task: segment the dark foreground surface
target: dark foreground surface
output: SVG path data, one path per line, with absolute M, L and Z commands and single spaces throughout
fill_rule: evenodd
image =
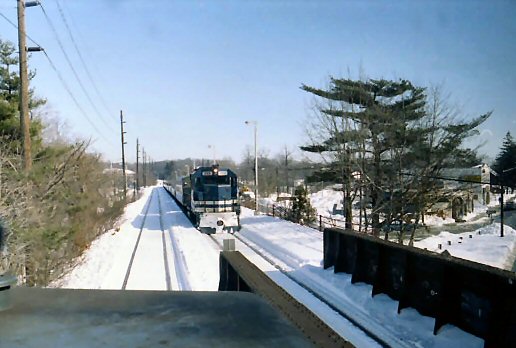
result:
M 257 296 L 249 293 L 225 292 L 180 292 L 101 290 L 44 289 L 37 288 L 14 288 L 10 290 L 12 308 L 0 312 L 0 347 L 247 347 L 312 347 L 299 330 L 294 327 L 264 301 Z

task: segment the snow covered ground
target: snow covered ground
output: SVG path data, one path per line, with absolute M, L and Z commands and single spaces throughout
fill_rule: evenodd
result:
M 490 204 L 486 206 L 475 201 L 475 210 L 464 217 L 465 223 L 462 223 L 462 229 L 468 229 L 468 224 L 474 220 L 487 225 L 478 229 L 472 228 L 468 232 L 458 233 L 451 233 L 455 221 L 449 217 L 445 219 L 435 216 L 425 216 L 425 224 L 434 227 L 441 227 L 442 231 L 437 235 L 426 238 L 413 244 L 417 247 L 440 253 L 446 250 L 454 256 L 508 270 L 512 270 L 516 257 L 516 230 L 510 226 L 504 224 L 504 237 L 500 238 L 500 223 L 493 223 L 486 217 L 478 220 L 478 215 L 498 204 L 498 195 L 493 195 Z M 316 208 L 318 214 L 344 219 L 339 215 L 331 215 L 334 204 L 342 200 L 342 192 L 329 189 L 325 189 L 310 195 L 311 205 Z M 516 194 L 505 195 L 506 201 L 515 199 Z M 437 248 L 440 243 L 443 249 Z M 449 240 L 452 245 L 447 245 Z
M 316 230 L 268 216 L 255 216 L 251 210 L 243 209 L 241 220 L 243 227 L 239 234 L 241 238 L 289 273 L 291 277 L 301 282 L 358 322 L 376 332 L 389 345 L 399 347 L 483 347 L 483 340 L 466 333 L 452 325 L 446 325 L 434 337 L 433 332 L 434 319 L 420 315 L 416 310 L 408 308 L 397 314 L 398 303 L 385 295 L 371 296 L 371 286 L 361 283 L 351 284 L 351 275 L 334 274 L 332 269 L 324 270 L 322 266 L 323 254 L 322 234 Z M 179 252 L 174 258 L 184 260 L 186 267 L 186 275 L 191 290 L 218 290 L 218 252 L 213 242 L 193 228 L 174 202 L 166 194 L 161 187 L 150 187 L 145 189 L 142 198 L 128 206 L 119 224 L 119 231 L 111 230 L 99 237 L 78 261 L 74 269 L 52 285 L 57 287 L 103 289 L 120 289 L 141 224 L 141 220 L 152 191 L 156 190 L 161 200 L 163 226 L 170 237 L 169 247 L 175 242 Z M 506 226 L 504 239 L 498 236 L 499 226 L 493 224 L 478 231 L 462 234 L 442 233 L 417 243 L 418 247 L 440 252 L 446 249 L 453 255 L 499 267 L 506 267 L 515 248 L 516 240 L 516 231 Z M 358 347 L 369 347 L 377 345 L 360 330 L 286 276 L 244 244 L 237 240 L 236 248 L 274 280 L 302 302 L 340 334 Z M 149 270 L 156 266 L 151 263 L 153 256 L 142 257 Z M 132 284 L 134 289 L 148 289 L 148 284 Z M 218 240 L 232 237 L 227 234 L 217 236 Z M 153 214 L 158 214 L 152 204 L 149 211 Z M 161 251 L 147 250 L 148 254 Z M 442 244 L 443 249 L 438 249 L 438 244 Z
M 343 198 L 342 192 L 331 189 L 323 189 L 323 190 L 310 194 L 310 200 L 311 204 L 317 211 L 317 215 L 339 217 L 343 220 L 343 215 L 333 215 L 332 213 L 334 204 L 338 204 L 338 209 L 343 208 L 341 203 Z M 498 202 L 499 195 L 492 194 L 492 197 L 489 205 L 483 205 L 475 200 L 474 211 L 464 216 L 464 221 L 470 221 L 476 218 L 481 213 L 485 213 L 487 209 L 496 206 Z M 425 225 L 440 226 L 447 224 L 455 223 L 455 220 L 449 217 L 444 219 L 440 217 L 427 215 L 425 217 Z M 516 194 L 505 195 L 505 201 L 516 199 Z M 271 196 L 273 199 L 268 199 L 270 204 L 274 203 L 274 196 Z M 359 211 L 355 208 L 353 214 L 358 215 Z
M 76 262 L 76 266 L 67 274 L 53 283 L 50 287 L 89 289 L 121 289 L 140 229 L 147 205 L 154 190 L 160 195 L 162 210 L 162 223 L 166 233 L 166 242 L 168 247 L 172 249 L 172 244 L 176 244 L 179 254 L 173 258 L 169 258 L 169 267 L 172 279 L 181 272 L 177 270 L 176 263 L 182 263 L 186 265 L 188 289 L 197 291 L 208 290 L 217 290 L 218 284 L 218 260 L 219 254 L 214 245 L 195 229 L 162 187 L 146 187 L 141 198 L 127 206 L 115 229 L 108 231 L 95 240 L 90 247 Z M 143 275 L 134 281 L 134 277 L 127 282 L 127 289 L 142 290 L 166 290 L 163 274 L 164 270 L 161 241 L 159 235 L 157 241 L 148 240 L 145 246 L 144 238 L 160 230 L 159 221 L 159 209 L 156 196 L 150 205 L 145 227 L 142 232 L 143 237 L 133 263 L 135 271 Z M 184 284 L 171 287 L 175 289 L 184 289 Z
M 430 237 L 418 242 L 415 242 L 415 246 L 421 248 L 440 253 L 446 250 L 453 256 L 481 263 L 502 269 L 511 270 L 514 262 L 514 255 L 516 251 L 516 230 L 506 225 L 504 227 L 504 238 L 500 237 L 500 223 L 494 223 L 487 226 L 471 232 L 456 234 L 443 231 L 439 235 Z M 440 244 L 443 249 L 438 249 Z

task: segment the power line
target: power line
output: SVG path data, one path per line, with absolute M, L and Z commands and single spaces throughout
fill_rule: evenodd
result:
M 85 118 L 90 124 L 97 132 L 102 138 L 112 145 L 115 146 L 115 145 L 112 141 L 105 137 L 103 133 L 97 128 L 93 121 L 89 118 L 87 114 L 78 102 L 74 95 L 61 74 L 49 56 L 46 52 L 47 51 L 43 51 L 43 52 L 47 58 L 52 68 L 58 77 L 62 84 L 65 89 L 74 102 L 77 107 L 81 112 Z
M 101 85 L 106 83 L 106 81 L 103 74 L 101 74 L 98 65 L 94 64 L 97 62 L 90 56 L 88 58 L 88 53 L 91 52 L 90 47 L 88 47 L 88 42 L 82 34 L 79 27 L 76 24 L 77 21 L 72 12 L 66 7 L 70 4 L 69 0 L 68 2 L 63 2 L 62 5 L 63 12 L 65 13 L 66 17 L 70 19 L 69 23 L 71 24 L 72 32 L 75 33 L 75 37 L 77 37 L 85 48 L 83 51 L 83 53 L 86 57 L 90 67 L 92 70 L 96 79 Z M 111 105 L 107 105 L 109 114 L 114 115 L 110 106 Z M 109 94 L 106 94 L 107 91 L 104 90 L 104 95 L 109 99 Z
M 0 11 L 0 16 L 2 17 L 17 30 L 18 30 L 18 26 L 2 13 Z M 29 35 L 25 34 L 26 38 L 30 40 L 32 42 L 39 47 L 41 47 L 36 41 L 32 39 Z
M 18 28 L 16 24 L 14 23 L 2 13 L 0 11 L 0 16 L 2 17 L 14 27 L 17 29 Z
M 40 7 L 49 25 L 52 30 L 58 44 L 67 62 L 84 94 L 85 94 L 90 104 L 101 120 L 106 126 L 112 130 L 114 130 L 112 127 L 101 115 L 91 98 L 78 75 L 67 53 L 61 40 L 60 39 L 56 29 L 53 24 L 50 18 L 46 12 L 42 4 L 40 3 Z
M 103 139 L 107 141 L 110 145 L 115 146 L 113 142 L 107 138 L 105 136 L 97 127 L 94 123 L 88 116 L 77 100 L 61 74 L 51 59 L 47 52 L 43 50 L 44 54 L 48 60 L 50 65 L 58 77 L 61 83 L 79 110 L 83 115 L 88 122 Z M 0 16 L 2 17 L 15 28 L 18 29 L 18 26 L 2 13 L 0 11 Z M 32 42 L 39 47 L 41 47 L 36 41 L 32 39 L 29 35 L 25 34 L 26 37 Z
M 95 91 L 108 114 L 111 114 L 106 102 L 103 97 L 95 83 L 82 55 L 75 40 L 70 27 L 69 26 L 62 8 L 58 0 L 55 0 L 57 6 L 60 14 L 69 36 L 79 57 L 85 71 Z

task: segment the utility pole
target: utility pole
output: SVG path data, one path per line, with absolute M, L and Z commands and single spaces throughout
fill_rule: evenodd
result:
M 23 145 L 23 162 L 25 171 L 28 172 L 32 169 L 31 145 L 30 130 L 29 107 L 29 103 L 27 57 L 27 51 L 41 51 L 41 47 L 35 47 L 27 48 L 26 45 L 25 20 L 25 7 L 30 7 L 39 5 L 39 2 L 33 1 L 25 3 L 25 0 L 17 0 L 18 28 L 19 60 L 19 73 L 20 77 L 19 98 L 20 126 Z
M 122 110 L 120 110 L 120 114 L 121 132 L 121 138 L 122 158 L 122 165 L 123 177 L 123 181 L 124 189 L 123 187 L 124 200 L 126 200 L 127 190 L 127 181 L 126 172 L 125 157 L 125 153 L 124 146 L 126 143 L 124 140 L 124 134 L 126 133 L 124 130 L 123 124 L 125 123 L 123 120 L 123 114 Z
M 505 188 L 503 182 L 501 185 L 500 210 L 500 216 L 501 224 L 500 233 L 500 237 L 504 237 L 504 194 Z
M 252 124 L 254 127 L 254 145 L 255 165 L 255 191 L 254 189 L 255 195 L 255 214 L 258 214 L 259 205 L 258 202 L 258 159 L 257 154 L 258 156 L 257 141 L 257 121 L 245 121 L 245 124 L 250 125 Z
M 136 191 L 139 191 L 139 140 L 137 137 L 136 152 Z
M 142 171 L 143 182 L 143 186 L 146 187 L 146 154 L 144 148 L 142 148 L 142 160 L 143 162 L 142 167 L 143 173 Z

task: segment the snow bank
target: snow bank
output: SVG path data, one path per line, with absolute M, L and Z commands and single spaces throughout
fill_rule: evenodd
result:
M 504 237 L 500 237 L 500 223 L 494 223 L 487 226 L 471 232 L 456 234 L 444 231 L 435 236 L 429 237 L 413 244 L 417 247 L 440 253 L 446 250 L 453 256 L 485 264 L 495 267 L 511 270 L 516 250 L 516 230 L 504 224 Z M 442 245 L 442 249 L 437 248 L 440 243 Z M 447 244 L 451 241 L 451 245 Z
M 341 209 L 342 205 L 343 194 L 341 191 L 337 191 L 329 189 L 325 189 L 309 195 L 311 204 L 317 211 L 317 215 L 330 216 L 332 213 L 334 204 L 338 204 L 338 208 Z
M 122 216 L 117 223 L 118 228 L 107 231 L 92 242 L 88 250 L 85 251 L 82 256 L 77 259 L 75 267 L 61 278 L 50 284 L 49 287 L 88 289 L 120 289 L 123 283 L 123 279 L 127 268 L 127 260 L 129 260 L 140 228 L 134 223 L 138 217 L 142 216 L 147 202 L 154 187 L 146 187 L 140 199 L 127 205 Z

